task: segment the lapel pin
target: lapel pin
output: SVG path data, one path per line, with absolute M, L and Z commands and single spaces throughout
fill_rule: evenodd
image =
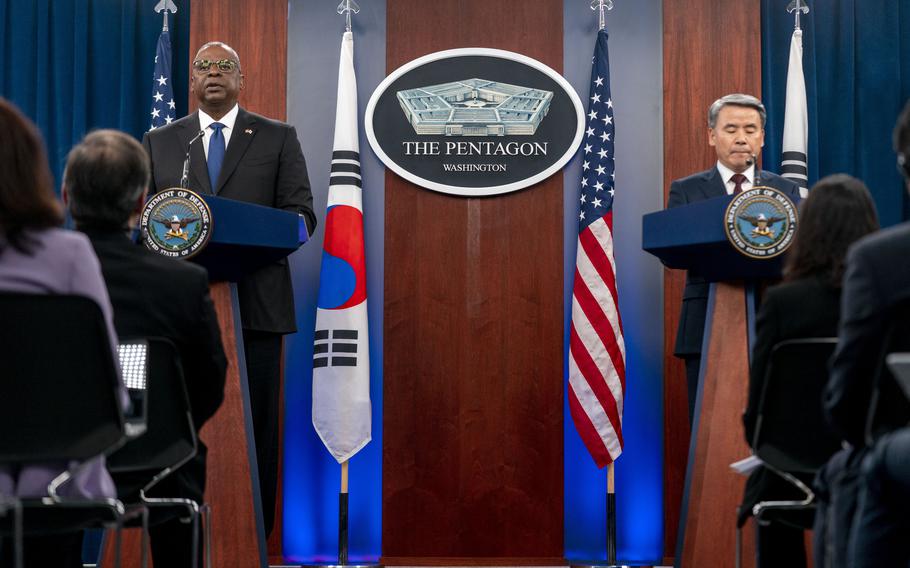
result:
M 253 130 L 251 129 L 247 129 L 243 132 L 245 132 L 245 134 L 252 134 L 253 132 Z

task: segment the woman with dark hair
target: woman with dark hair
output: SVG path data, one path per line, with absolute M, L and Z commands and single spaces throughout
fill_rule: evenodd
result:
M 863 182 L 848 175 L 838 174 L 821 179 L 810 191 L 808 197 L 801 202 L 798 227 L 784 266 L 784 282 L 767 290 L 756 319 L 755 340 L 751 362 L 748 402 L 743 418 L 747 443 L 752 444 L 760 398 L 772 349 L 778 343 L 788 339 L 837 336 L 840 305 L 841 288 L 847 250 L 852 243 L 879 228 L 876 210 L 870 194 Z M 778 523 L 758 527 L 758 567 L 804 568 L 806 564 L 803 530 Z M 756 502 L 773 499 L 799 499 L 803 496 L 787 482 L 766 468 L 760 466 L 747 480 L 740 522 L 744 522 Z
M 116 336 L 113 325 L 112 311 L 98 261 L 88 240 L 83 234 L 59 228 L 63 221 L 62 207 L 55 197 L 51 176 L 40 136 L 34 126 L 10 103 L 0 97 L 0 235 L 0 292 L 17 292 L 35 294 L 69 294 L 85 296 L 98 303 L 107 321 L 112 350 L 116 354 Z M 73 468 L 76 463 L 34 463 L 0 464 L 0 494 L 22 497 L 40 497 L 46 495 L 48 484 L 64 470 Z M 26 538 L 25 561 L 27 566 L 81 567 L 81 533 L 49 538 Z M 59 490 L 62 496 L 91 498 L 116 496 L 115 488 L 102 457 L 93 459 Z M 5 539 L 0 550 L 0 566 L 11 562 L 11 547 Z M 0 396 L 5 385 L 0 381 Z

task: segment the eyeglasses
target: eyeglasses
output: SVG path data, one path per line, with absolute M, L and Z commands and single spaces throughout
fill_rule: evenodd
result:
M 215 61 L 206 59 L 196 59 L 192 64 L 194 71 L 202 73 L 207 72 L 211 67 L 213 65 L 217 66 L 219 71 L 223 73 L 231 73 L 239 67 L 239 64 L 235 61 L 228 59 L 223 59 Z

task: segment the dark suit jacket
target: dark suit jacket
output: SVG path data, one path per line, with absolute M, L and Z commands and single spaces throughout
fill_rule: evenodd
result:
M 190 149 L 189 188 L 201 194 L 215 194 L 222 197 L 295 212 L 304 216 L 311 234 L 316 224 L 306 166 L 295 129 L 289 125 L 248 112 L 240 108 L 226 152 L 219 179 L 213 184 L 209 178 L 203 145 L 200 139 Z M 291 280 L 287 259 L 282 259 L 247 276 L 237 283 L 243 329 L 290 334 L 297 330 Z M 193 113 L 164 127 L 149 131 L 143 138 L 143 144 L 150 157 L 152 165 L 151 193 L 179 185 L 188 144 L 200 132 L 198 113 Z
M 114 325 L 120 338 L 163 337 L 172 341 L 179 351 L 196 431 L 213 415 L 222 402 L 227 362 L 223 348 L 216 314 L 210 296 L 206 269 L 194 264 L 157 255 L 132 242 L 120 231 L 86 231 L 99 260 L 114 312 Z M 182 488 L 181 496 L 201 498 L 205 477 L 205 446 L 201 442 L 198 457 L 174 473 L 171 482 Z M 115 476 L 121 495 L 125 484 L 137 490 L 119 476 Z M 148 478 L 139 475 L 135 481 L 141 486 Z
M 709 284 L 704 278 L 697 274 L 687 272 L 686 282 L 683 294 L 681 314 L 674 351 L 675 356 L 700 356 L 705 325 Z M 667 204 L 668 208 L 682 206 L 699 201 L 727 195 L 725 185 L 716 166 L 708 170 L 672 182 Z M 784 191 L 795 203 L 799 201 L 799 190 L 796 184 L 775 174 L 761 170 L 759 184 Z
M 743 420 L 747 444 L 752 444 L 760 400 L 772 348 L 780 341 L 799 338 L 836 336 L 840 309 L 840 290 L 815 277 L 781 284 L 768 289 L 760 307 L 756 320 L 756 335 L 751 359 L 748 401 Z M 752 506 L 762 500 L 800 498 L 800 493 L 774 473 L 761 466 L 749 477 L 745 489 L 742 521 L 750 514 Z
M 853 245 L 848 253 L 843 293 L 838 347 L 833 358 L 832 371 L 825 397 L 825 407 L 832 425 L 843 438 L 855 446 L 864 445 L 866 422 L 874 385 L 873 381 L 886 339 L 886 330 L 897 305 L 910 297 L 910 223 L 905 223 L 866 237 Z M 910 407 L 899 388 L 890 377 L 890 373 L 886 373 L 882 382 L 878 408 L 876 412 L 876 432 L 886 431 L 905 424 L 910 420 Z M 908 350 L 910 323 L 903 321 L 896 338 L 900 350 Z

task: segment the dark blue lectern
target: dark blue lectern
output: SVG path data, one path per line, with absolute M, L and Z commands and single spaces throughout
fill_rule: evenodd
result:
M 733 198 L 723 196 L 653 213 L 643 216 L 643 249 L 657 257 L 668 268 L 692 270 L 712 281 L 727 281 L 757 279 L 771 279 L 780 277 L 782 263 L 781 256 L 758 260 L 750 258 L 737 251 L 727 240 L 724 225 L 725 210 Z
M 303 219 L 294 213 L 210 195 L 202 195 L 211 210 L 213 223 L 211 239 L 204 250 L 192 260 L 208 268 L 211 281 L 237 281 L 241 277 L 261 267 L 286 257 L 292 253 L 308 240 L 308 231 Z
M 229 364 L 224 403 L 215 416 L 206 423 L 201 435 L 209 449 L 206 499 L 212 505 L 213 561 L 214 566 L 269 566 L 261 505 L 258 489 L 258 474 L 250 408 L 236 281 L 262 267 L 286 257 L 300 247 L 309 238 L 305 222 L 295 213 L 209 195 L 203 195 L 212 212 L 212 237 L 206 248 L 192 260 L 208 268 L 211 282 L 211 292 L 218 314 Z
M 725 211 L 732 198 L 724 196 L 643 216 L 643 249 L 659 258 L 667 268 L 691 270 L 711 281 L 697 397 L 681 512 L 676 555 L 677 567 L 732 565 L 735 553 L 735 511 L 742 498 L 745 477 L 733 472 L 728 465 L 747 456 L 750 452 L 744 438 L 741 416 L 747 402 L 751 320 L 754 315 L 755 283 L 780 277 L 782 258 L 752 259 L 738 252 L 727 240 L 724 223 Z
M 211 282 L 211 294 L 218 317 L 228 363 L 224 402 L 217 412 L 204 426 L 200 436 L 208 447 L 205 501 L 211 505 L 211 550 L 213 566 L 233 568 L 269 567 L 262 510 L 259 494 L 258 471 L 253 433 L 236 282 L 245 275 L 288 256 L 306 242 L 308 233 L 305 222 L 295 213 L 209 195 L 201 195 L 211 210 L 212 235 L 204 250 L 190 260 L 207 267 Z M 125 567 L 138 566 L 140 540 L 138 535 L 125 535 L 123 546 Z M 107 543 L 102 566 L 113 566 L 113 546 Z

